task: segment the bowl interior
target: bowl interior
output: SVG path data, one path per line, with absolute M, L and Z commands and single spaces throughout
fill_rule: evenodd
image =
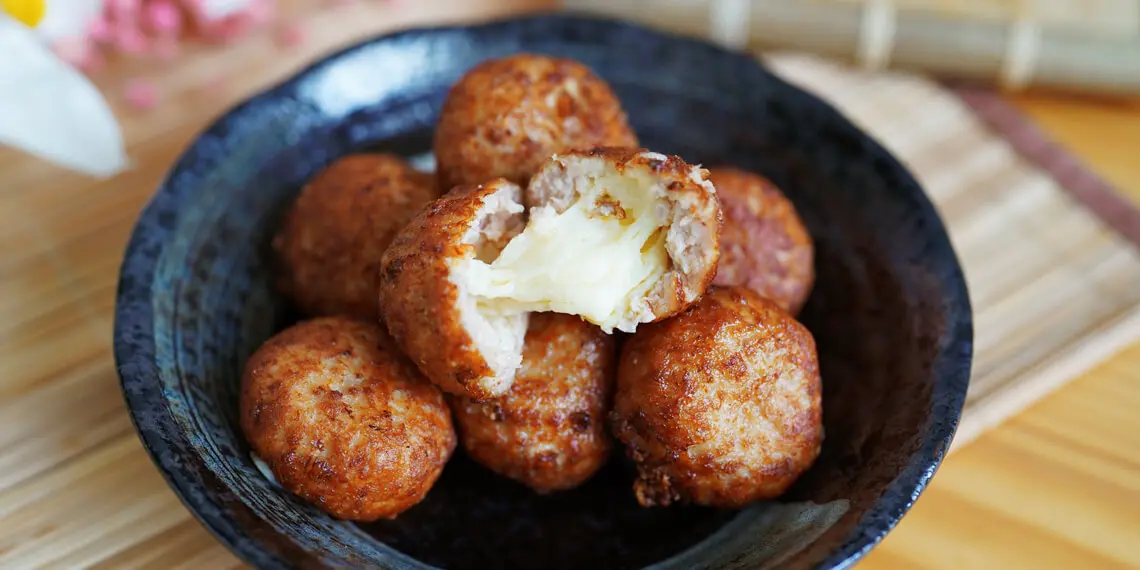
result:
M 950 441 L 964 397 L 970 362 L 970 312 L 962 276 L 940 221 L 914 180 L 896 161 L 830 107 L 771 76 L 748 57 L 624 24 L 572 17 L 543 16 L 473 27 L 409 31 L 346 50 L 235 109 L 200 137 L 184 155 L 139 221 L 124 263 L 116 325 L 116 351 L 128 404 L 144 442 L 175 490 L 217 536 L 255 565 L 421 567 L 421 563 L 452 568 L 570 568 L 839 566 L 856 558 L 890 529 L 925 485 Z M 801 317 L 817 338 L 824 384 L 826 442 L 820 459 L 784 499 L 737 512 L 695 508 L 641 509 L 632 500 L 630 467 L 619 457 L 581 489 L 542 498 L 477 467 L 459 453 L 425 501 L 396 520 L 360 526 L 333 520 L 266 482 L 254 468 L 238 427 L 236 397 L 243 361 L 260 343 L 296 317 L 272 288 L 267 247 L 277 219 L 308 177 L 340 155 L 364 149 L 387 150 L 422 159 L 430 149 L 432 127 L 449 84 L 478 61 L 521 51 L 555 54 L 583 61 L 614 86 L 645 146 L 707 165 L 730 164 L 764 173 L 789 194 L 812 232 L 817 248 L 817 285 Z

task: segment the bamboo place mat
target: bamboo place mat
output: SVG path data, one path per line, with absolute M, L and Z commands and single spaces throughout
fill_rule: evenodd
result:
M 164 102 L 149 115 L 120 110 L 136 169 L 109 181 L 90 181 L 10 152 L 0 151 L 0 402 L 0 568 L 226 568 L 240 565 L 181 506 L 140 447 L 124 408 L 111 355 L 111 327 L 117 272 L 123 247 L 138 212 L 176 156 L 217 112 L 331 47 L 377 31 L 381 15 L 389 28 L 452 16 L 450 2 L 427 2 L 426 14 L 404 18 L 362 5 L 337 15 L 314 15 L 309 22 L 310 44 L 285 54 L 257 38 L 224 54 L 208 53 L 148 75 L 160 88 Z M 917 173 L 942 211 L 966 268 L 976 313 L 976 360 L 974 380 L 959 441 L 965 441 L 1140 335 L 1140 256 L 1123 236 L 1135 219 L 1114 209 L 1111 192 L 1044 141 L 990 94 L 954 91 L 911 75 L 863 75 L 805 56 L 780 54 L 768 60 L 779 73 L 827 97 L 896 152 Z M 204 72 L 216 70 L 222 57 L 231 82 L 206 94 L 198 90 Z

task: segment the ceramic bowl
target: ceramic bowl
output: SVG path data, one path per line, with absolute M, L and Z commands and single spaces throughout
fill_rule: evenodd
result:
M 870 549 L 898 522 L 931 478 L 950 443 L 963 405 L 971 365 L 972 325 L 967 289 L 943 224 L 919 184 L 887 151 L 823 101 L 777 78 L 750 57 L 624 23 L 564 15 L 546 15 L 473 26 L 418 29 L 380 37 L 331 55 L 232 109 L 191 143 L 140 216 L 122 265 L 115 325 L 115 353 L 126 400 L 139 434 L 156 465 L 189 509 L 227 546 L 255 567 L 452 568 L 837 568 L 847 566 Z M 267 246 L 278 219 L 308 177 L 339 156 L 364 149 L 382 149 L 424 160 L 445 91 L 462 73 L 481 60 L 527 51 L 578 59 L 613 85 L 645 147 L 705 164 L 730 164 L 766 174 L 789 194 L 815 238 L 818 282 L 801 318 L 817 338 L 824 388 L 826 442 L 819 460 L 785 497 L 736 512 L 689 507 L 641 509 L 632 498 L 630 466 L 619 457 L 579 490 L 541 497 L 473 465 L 459 452 L 424 502 L 394 520 L 364 526 L 335 520 L 267 482 L 254 467 L 237 423 L 237 392 L 243 362 L 259 344 L 295 317 L 272 287 Z

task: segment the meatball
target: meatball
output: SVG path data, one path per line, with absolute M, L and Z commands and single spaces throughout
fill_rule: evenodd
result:
M 416 171 L 400 157 L 383 154 L 357 154 L 341 158 L 316 175 L 304 188 L 286 215 L 273 242 L 278 268 L 278 289 L 295 303 L 299 310 L 310 316 L 346 315 L 370 319 L 378 318 L 377 274 L 381 256 L 396 232 L 418 211 L 437 195 L 433 176 Z
M 631 333 L 641 323 L 665 319 L 693 303 L 707 289 L 715 272 L 720 213 L 714 190 L 705 170 L 685 164 L 681 159 L 639 149 L 600 149 L 551 157 L 528 185 L 529 219 L 523 215 L 522 188 L 504 179 L 454 189 L 420 213 L 399 234 L 383 257 L 380 281 L 381 310 L 389 330 L 426 376 L 449 393 L 479 400 L 501 396 L 509 389 L 521 361 L 528 313 L 549 312 L 577 315 L 611 333 L 614 328 Z
M 525 191 L 530 215 L 525 229 L 510 241 L 496 260 L 469 272 L 468 286 L 474 294 L 529 309 L 578 315 L 607 331 L 633 332 L 639 324 L 661 320 L 679 312 L 702 295 L 713 279 L 719 258 L 718 241 L 721 214 L 713 185 L 707 179 L 707 172 L 676 157 L 634 148 L 602 148 L 558 154 L 542 165 Z
M 538 313 L 531 316 L 524 347 L 522 365 L 510 390 L 500 398 L 483 404 L 464 397 L 450 399 L 461 443 L 474 460 L 500 474 L 520 482 L 541 493 L 573 488 L 584 482 L 606 463 L 611 449 L 611 443 L 605 420 L 612 394 L 616 359 L 614 338 L 575 316 L 552 313 Z
M 427 378 L 448 393 L 482 399 L 500 396 L 508 390 L 521 361 L 528 313 L 490 305 L 471 295 L 465 283 L 456 272 L 461 265 L 494 258 L 510 238 L 522 229 L 524 221 L 520 186 L 498 178 L 486 184 L 458 187 L 431 204 L 411 221 L 397 236 L 383 257 L 380 275 L 379 294 L 382 317 L 389 331 L 402 349 L 417 365 Z
M 711 179 L 716 187 L 724 215 L 724 223 L 721 230 L 719 269 L 713 284 L 725 286 L 742 285 L 769 299 L 794 316 L 800 311 L 814 284 L 813 247 L 811 238 L 793 205 L 776 186 L 762 176 L 730 167 L 710 168 Z
M 556 152 L 579 148 L 586 149 L 598 146 L 637 146 L 637 138 L 629 126 L 619 101 L 608 85 L 582 64 L 570 60 L 530 54 L 521 54 L 483 62 L 467 72 L 450 90 L 442 109 L 433 144 L 438 166 L 441 188 L 446 191 L 457 185 L 482 183 L 500 176 L 524 186 L 543 161 Z
M 773 303 L 744 287 L 712 288 L 696 305 L 674 318 L 641 328 L 626 344 L 620 359 L 614 408 L 610 417 L 616 437 L 626 445 L 627 454 L 637 465 L 638 475 L 633 488 L 640 505 L 652 506 L 683 502 L 722 508 L 737 508 L 782 494 L 817 458 L 823 438 L 820 379 L 814 339 L 807 329 Z
M 412 363 L 402 356 L 379 325 L 346 317 L 321 317 L 294 325 L 269 339 L 250 358 L 243 373 L 240 400 L 241 427 L 256 457 L 266 464 L 276 480 L 285 488 L 333 516 L 344 520 L 365 521 L 394 517 L 422 500 L 439 476 L 458 442 L 442 393 L 423 378 Z

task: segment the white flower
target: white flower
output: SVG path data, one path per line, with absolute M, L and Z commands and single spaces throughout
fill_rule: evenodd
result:
M 127 159 L 119 125 L 101 93 L 84 75 L 57 57 L 35 30 L 15 18 L 28 21 L 27 3 L 36 0 L 0 0 L 0 80 L 0 134 L 0 144 L 12 146 L 60 165 L 92 176 L 103 177 L 113 175 L 126 167 Z M 68 34 L 77 29 L 69 16 L 58 16 L 51 33 Z M 82 2 L 56 0 L 63 7 L 79 7 Z M 40 22 L 31 18 L 30 26 Z

